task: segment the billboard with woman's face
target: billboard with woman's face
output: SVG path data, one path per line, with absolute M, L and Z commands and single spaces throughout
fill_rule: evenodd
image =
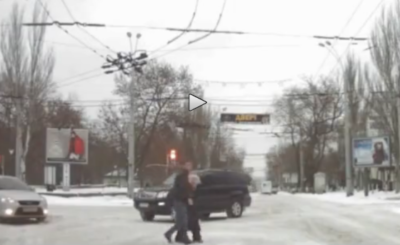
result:
M 389 167 L 391 164 L 390 139 L 388 136 L 382 136 L 380 137 L 373 137 L 357 138 L 353 139 L 353 165 L 360 167 L 374 166 Z

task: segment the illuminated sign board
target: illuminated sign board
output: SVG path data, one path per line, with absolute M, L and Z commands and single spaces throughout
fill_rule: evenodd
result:
M 251 124 L 269 124 L 270 122 L 270 115 L 268 114 L 240 114 L 226 113 L 222 113 L 221 116 L 220 121 L 224 123 L 237 123 L 242 124 L 246 123 Z

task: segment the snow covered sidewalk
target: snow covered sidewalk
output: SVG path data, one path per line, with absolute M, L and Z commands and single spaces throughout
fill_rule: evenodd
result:
M 369 196 L 365 197 L 363 192 L 355 192 L 354 196 L 346 197 L 346 192 L 334 192 L 322 194 L 296 194 L 296 196 L 304 198 L 314 199 L 328 202 L 346 205 L 372 205 L 376 207 L 377 205 L 381 208 L 400 214 L 400 194 L 396 194 L 393 192 L 380 192 L 376 191 L 374 192 L 370 192 Z
M 53 206 L 90 206 L 113 207 L 133 207 L 133 201 L 125 196 L 114 197 L 110 196 L 92 197 L 71 197 L 71 198 L 52 196 L 48 196 L 44 195 L 50 207 Z
M 73 188 L 68 191 L 65 191 L 61 189 L 54 190 L 53 192 L 48 192 L 45 188 L 41 187 L 38 187 L 34 189 L 40 193 L 127 193 L 127 188 L 110 187 L 98 188 Z
M 396 194 L 393 192 L 380 192 L 374 191 L 376 192 L 370 192 L 369 196 L 365 197 L 363 192 L 355 192 L 354 196 L 346 197 L 346 192 L 331 192 L 323 194 L 306 194 L 300 193 L 295 195 L 299 197 L 312 198 L 320 200 L 325 201 L 343 204 L 369 204 L 400 203 L 400 194 Z

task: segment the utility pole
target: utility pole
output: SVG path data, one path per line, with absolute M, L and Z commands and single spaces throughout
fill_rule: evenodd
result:
M 129 134 L 129 138 L 128 161 L 128 194 L 130 198 L 133 198 L 133 189 L 135 170 L 135 79 L 132 75 L 131 77 L 130 92 L 130 115 Z M 131 52 L 132 53 L 136 52 L 139 39 L 141 36 L 141 34 L 137 34 L 136 37 L 135 51 L 132 50 L 131 32 L 128 32 L 127 35 L 130 40 L 130 44 Z
M 396 98 L 397 96 L 397 102 L 398 128 L 398 152 L 396 161 L 395 166 L 395 192 L 398 193 L 400 192 L 400 82 L 399 80 L 397 87 L 398 92 Z M 389 157 L 391 157 L 390 155 Z
M 133 190 L 134 176 L 135 168 L 134 170 L 135 150 L 135 123 L 134 125 L 135 116 L 134 89 L 134 79 L 132 76 L 130 87 L 130 112 L 129 129 L 128 138 L 129 136 L 128 143 L 129 141 L 128 156 L 128 193 L 130 198 L 134 197 L 133 196 Z
M 346 186 L 346 194 L 348 197 L 353 195 L 353 189 L 352 166 L 352 153 L 351 132 L 352 124 L 351 115 L 351 111 L 349 97 L 349 85 L 346 78 L 345 80 L 344 78 L 344 95 L 345 113 L 344 118 L 345 116 L 344 128 L 345 160 L 345 164 Z
M 16 105 L 16 132 L 15 151 L 15 176 L 20 179 L 22 179 L 21 159 L 22 155 L 22 136 L 23 138 L 21 127 L 21 98 L 17 98 Z
M 109 56 L 106 58 L 107 63 L 101 67 L 104 69 L 117 68 L 116 70 L 106 70 L 105 73 L 110 74 L 121 71 L 125 75 L 129 76 L 131 80 L 130 88 L 130 105 L 128 137 L 128 191 L 128 195 L 131 199 L 133 196 L 133 188 L 135 172 L 135 105 L 135 95 L 136 97 L 135 88 L 135 79 L 132 75 L 133 71 L 139 74 L 143 74 L 142 67 L 147 64 L 146 58 L 147 60 L 148 56 L 145 51 L 141 51 L 140 55 L 137 58 L 136 55 L 139 51 L 137 49 L 138 41 L 141 36 L 140 32 L 136 36 L 136 41 L 135 50 L 133 50 L 132 43 L 132 35 L 129 31 L 127 34 L 130 42 L 130 48 L 131 52 L 128 54 L 120 53 L 122 52 L 117 53 L 117 58 L 113 58 Z
M 301 127 L 300 129 L 300 135 L 299 146 L 300 164 L 300 177 L 299 175 L 300 181 L 300 189 L 303 193 L 304 189 L 304 154 L 303 149 L 302 138 Z

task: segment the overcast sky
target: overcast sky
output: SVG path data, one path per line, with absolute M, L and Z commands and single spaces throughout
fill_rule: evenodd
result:
M 314 35 L 335 36 L 334 35 L 367 37 L 375 18 L 369 18 L 381 0 L 364 0 L 349 23 L 347 23 L 361 0 L 227 0 L 221 21 L 217 29 L 252 32 L 254 34 L 238 35 L 214 34 L 203 40 L 185 48 L 171 52 L 160 58 L 177 66 L 189 66 L 196 80 L 204 85 L 209 105 L 220 109 L 225 108 L 227 112 L 272 112 L 271 100 L 291 84 L 301 83 L 299 77 L 303 75 L 316 75 L 328 51 L 318 45 L 322 41 L 309 37 Z M 183 28 L 189 25 L 197 0 L 65 0 L 75 18 L 80 22 L 101 23 L 111 26 L 106 28 L 86 28 L 92 35 L 115 51 L 129 51 L 129 43 L 126 33 L 141 34 L 137 48 L 152 51 L 160 48 L 179 33 L 153 29 L 149 27 L 170 27 Z M 102 75 L 101 67 L 103 60 L 91 50 L 55 26 L 49 28 L 46 40 L 47 44 L 54 47 L 56 54 L 56 66 L 54 77 L 60 86 L 60 90 L 65 97 L 73 95 L 80 100 L 86 105 L 98 105 L 100 100 L 115 99 L 112 94 L 114 87 L 112 76 Z M 221 12 L 224 0 L 200 0 L 192 28 L 213 29 Z M 241 133 L 235 136 L 237 144 L 244 147 L 248 154 L 267 152 L 269 147 L 277 143 L 277 139 L 254 133 Z M 113 54 L 89 35 L 76 27 L 67 27 L 68 32 L 102 55 Z M 55 20 L 67 22 L 72 20 L 61 0 L 41 0 L 47 3 L 49 11 Z M 10 13 L 12 2 L 18 2 L 27 7 L 27 13 L 32 12 L 34 0 L 0 0 L 0 16 L 2 20 Z M 202 35 L 190 32 L 162 50 L 173 50 Z M 364 49 L 368 46 L 367 42 L 360 42 L 349 49 L 367 60 L 369 54 Z M 245 165 L 261 168 L 265 165 L 263 157 L 247 156 Z M 320 72 L 329 73 L 337 63 L 337 58 L 331 54 Z M 348 41 L 334 42 L 334 49 L 340 55 L 347 49 Z M 258 132 L 275 130 L 273 126 L 252 126 Z M 88 111 L 89 116 L 96 117 L 96 107 L 91 107 Z M 88 73 L 75 79 L 68 79 L 83 73 Z M 93 78 L 81 81 L 80 79 L 93 76 Z M 167 52 L 157 52 L 155 56 L 161 55 Z M 273 82 L 289 79 L 289 82 Z M 389 4 L 392 0 L 386 0 L 384 4 Z M 364 27 L 360 29 L 368 19 Z

